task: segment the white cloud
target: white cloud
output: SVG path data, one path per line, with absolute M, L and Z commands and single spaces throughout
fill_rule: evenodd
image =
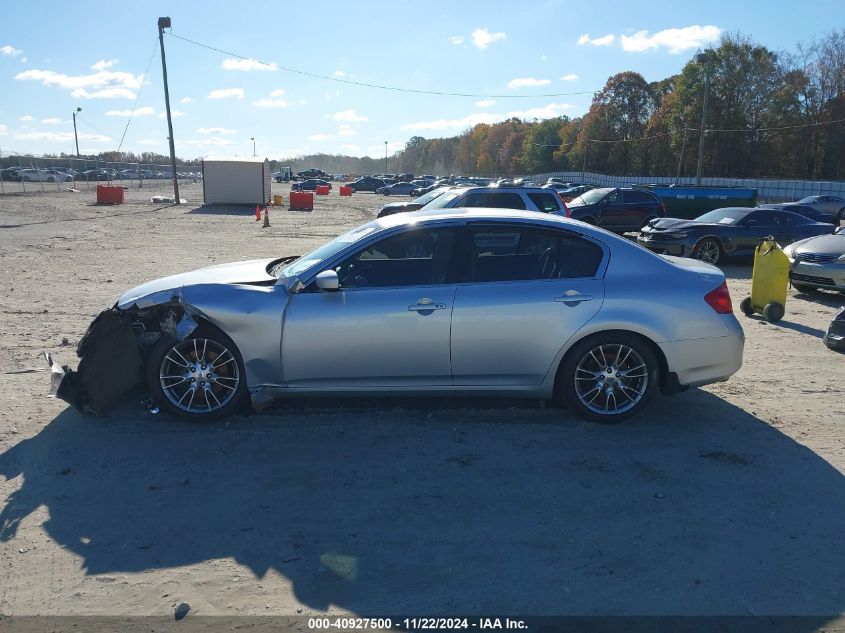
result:
M 562 81 L 574 81 L 579 79 L 578 75 L 574 73 L 570 73 L 560 77 L 561 82 Z
M 309 135 L 307 138 L 312 141 L 323 141 L 332 139 L 334 135 L 322 133 L 316 133 L 318 134 Z
M 21 117 L 20 116 L 19 121 L 23 122 L 27 122 L 34 121 L 34 117 L 30 115 L 25 115 Z
M 15 76 L 15 80 L 28 81 L 40 81 L 42 85 L 50 87 L 54 86 L 70 90 L 72 95 L 77 98 L 93 99 L 98 98 L 123 98 L 134 99 L 136 95 L 133 91 L 140 88 L 143 82 L 144 76 L 131 74 L 126 72 L 102 71 L 87 75 L 69 75 L 53 71 L 33 69 L 21 72 Z M 94 92 L 89 92 L 89 87 Z
M 621 43 L 623 50 L 630 52 L 643 52 L 662 48 L 673 54 L 678 54 L 691 49 L 700 48 L 707 44 L 718 40 L 722 32 L 721 28 L 711 25 L 702 26 L 698 25 L 693 25 L 689 27 L 664 29 L 649 36 L 649 31 L 638 31 L 631 36 L 621 35 Z
M 7 56 L 16 57 L 22 54 L 24 52 L 20 49 L 16 49 L 10 45 L 5 45 L 0 48 L 0 55 Z
M 485 100 L 480 100 L 475 102 L 474 105 L 477 107 L 481 108 L 490 107 L 494 105 L 495 105 L 496 101 L 491 99 L 483 99 Z
M 271 64 L 263 63 L 253 59 L 241 59 L 227 58 L 221 63 L 221 67 L 226 70 L 247 71 L 274 71 L 278 69 L 276 64 Z
M 74 140 L 74 132 L 46 132 L 32 131 L 34 132 L 16 133 L 13 137 L 20 140 L 30 140 L 37 141 L 44 140 L 62 142 Z M 79 140 L 95 142 L 108 142 L 112 140 L 110 137 L 98 134 L 78 133 Z
M 126 88 L 107 88 L 90 92 L 83 88 L 79 88 L 72 91 L 71 95 L 77 98 L 90 99 L 113 99 L 117 98 L 136 99 L 136 93 Z
M 473 44 L 480 49 L 485 49 L 492 43 L 506 38 L 506 34 L 502 32 L 491 33 L 487 28 L 476 28 L 471 35 Z
M 219 137 L 211 137 L 206 139 L 192 139 L 178 142 L 178 144 L 191 145 L 216 146 L 225 146 L 236 145 L 239 143 L 233 140 Z
M 457 45 L 463 44 L 464 40 L 465 40 L 464 36 L 452 36 L 450 39 L 451 43 Z
M 344 150 L 350 152 L 356 152 L 360 151 L 360 147 L 359 145 L 351 144 L 344 144 L 339 147 Z
M 330 115 L 326 115 L 327 118 L 330 118 L 336 121 L 357 122 L 364 122 L 368 121 L 368 118 L 358 114 L 353 108 L 348 110 L 340 111 Z
M 162 139 L 143 139 L 136 142 L 136 144 L 141 145 L 162 145 L 165 141 Z
M 347 73 L 342 70 L 335 70 L 333 74 L 335 77 L 342 78 L 347 76 Z
M 596 46 L 607 46 L 613 43 L 616 35 L 610 34 L 596 38 L 592 38 L 587 34 L 582 34 L 577 41 L 577 44 L 581 45 L 590 44 Z
M 244 99 L 244 90 L 241 88 L 229 88 L 227 89 L 217 89 L 210 91 L 206 98 L 207 99 L 225 99 L 229 98 Z
M 560 116 L 565 111 L 574 108 L 575 106 L 563 103 L 552 103 L 542 107 L 523 110 L 516 110 L 505 113 L 476 112 L 459 119 L 440 119 L 406 124 L 401 126 L 401 130 L 412 131 L 433 130 L 437 131 L 450 130 L 462 130 L 480 124 L 495 124 L 514 117 L 522 119 L 546 119 Z
M 547 58 L 548 57 L 544 54 L 541 54 L 540 59 L 541 61 L 545 61 Z
M 272 97 L 280 97 L 284 95 L 286 91 L 283 89 L 277 88 L 272 91 L 269 96 Z
M 2 124 L 0 124 L 0 135 L 6 135 L 8 132 L 8 128 L 6 125 Z
M 150 116 L 156 113 L 153 107 L 146 106 L 132 110 L 131 109 L 125 110 L 112 110 L 105 112 L 106 116 L 128 117 L 131 116 L 137 117 L 144 116 Z
M 100 71 L 105 70 L 110 67 L 115 65 L 120 61 L 117 59 L 112 59 L 110 60 L 101 60 L 92 65 L 91 67 L 93 70 Z
M 41 123 L 49 125 L 58 125 L 66 122 L 59 118 L 45 118 L 41 120 Z
M 26 57 L 22 57 L 20 61 L 23 63 L 26 63 L 28 60 L 28 58 Z
M 189 97 L 182 97 L 184 98 L 180 99 L 180 103 L 185 104 L 191 103 L 195 100 Z
M 186 113 L 177 109 L 171 109 L 171 117 L 174 118 L 181 117 L 186 115 Z M 166 111 L 163 111 L 158 114 L 158 119 L 166 119 L 167 116 Z
M 338 136 L 351 136 L 356 134 L 356 131 L 352 129 L 348 126 L 340 126 L 337 133 Z
M 252 105 L 256 107 L 269 108 L 284 108 L 289 106 L 291 104 L 287 101 L 280 99 L 262 98 L 252 103 Z
M 547 79 L 540 79 L 528 77 L 526 78 L 516 78 L 507 83 L 507 87 L 511 89 L 522 87 L 534 87 L 547 85 L 551 83 L 551 80 Z
M 215 127 L 208 128 L 198 128 L 196 131 L 201 134 L 215 134 L 230 135 L 238 133 L 234 129 Z

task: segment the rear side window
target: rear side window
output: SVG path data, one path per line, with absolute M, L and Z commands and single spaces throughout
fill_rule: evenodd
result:
M 590 278 L 595 276 L 603 256 L 601 248 L 589 241 L 579 237 L 538 229 L 513 227 L 472 230 L 470 234 L 470 246 L 468 269 L 463 277 L 466 282 L 491 282 L 577 278 Z
M 642 191 L 632 190 L 630 191 L 624 191 L 624 199 L 625 203 L 653 203 L 654 201 L 653 197 L 649 193 Z
M 462 202 L 459 202 L 459 206 L 468 207 L 478 207 L 499 208 L 518 209 L 522 210 L 527 209 L 521 196 L 515 193 L 503 192 L 495 193 L 471 193 L 466 196 Z
M 528 193 L 528 196 L 536 206 L 538 210 L 548 213 L 559 211 L 560 207 L 554 194 L 546 193 Z

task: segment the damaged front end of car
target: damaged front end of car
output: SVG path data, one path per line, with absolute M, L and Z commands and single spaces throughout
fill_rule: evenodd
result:
M 89 326 L 77 346 L 76 353 L 80 360 L 76 370 L 59 365 L 47 351 L 45 356 L 51 370 L 51 385 L 50 394 L 68 403 L 81 412 L 100 415 L 142 381 L 146 353 L 164 336 L 183 341 L 199 326 L 189 307 L 184 304 L 180 294 L 175 294 L 164 304 L 154 304 L 144 308 L 135 304 L 126 310 L 115 305 L 99 314 Z

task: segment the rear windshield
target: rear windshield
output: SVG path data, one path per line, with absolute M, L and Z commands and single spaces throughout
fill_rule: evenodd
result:
M 575 207 L 593 204 L 597 203 L 609 193 L 613 191 L 613 188 L 600 188 L 598 189 L 593 189 L 572 200 L 569 204 L 569 207 Z

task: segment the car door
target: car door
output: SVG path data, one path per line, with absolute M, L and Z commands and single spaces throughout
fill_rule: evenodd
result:
M 617 190 L 611 192 L 602 199 L 598 205 L 597 220 L 597 225 L 607 229 L 615 230 L 626 226 L 626 213 L 625 213 L 623 196 L 621 191 Z
M 606 259 L 605 251 L 599 244 L 573 233 L 515 223 L 469 224 L 461 249 L 466 254 L 461 279 L 456 291 L 451 334 L 452 375 L 455 386 L 529 386 L 542 384 L 561 346 L 599 311 L 604 295 L 602 275 Z
M 760 210 L 749 213 L 740 223 L 737 228 L 738 233 L 737 238 L 737 250 L 743 252 L 752 252 L 756 247 L 760 241 L 769 236 L 775 236 L 778 232 L 782 230 L 776 221 L 775 217 L 777 212 L 766 210 Z
M 624 205 L 623 227 L 628 231 L 637 231 L 642 227 L 643 221 L 648 212 L 648 206 L 651 201 L 650 195 L 642 191 L 632 190 L 626 190 L 622 192 L 623 196 Z
M 303 291 L 292 295 L 284 317 L 281 354 L 284 383 L 291 387 L 315 387 L 326 388 L 365 387 L 380 388 L 451 385 L 450 344 L 450 326 L 456 283 L 452 260 L 458 226 L 404 230 L 370 244 L 332 267 L 337 273 L 341 287 L 335 291 L 320 291 L 312 281 Z

